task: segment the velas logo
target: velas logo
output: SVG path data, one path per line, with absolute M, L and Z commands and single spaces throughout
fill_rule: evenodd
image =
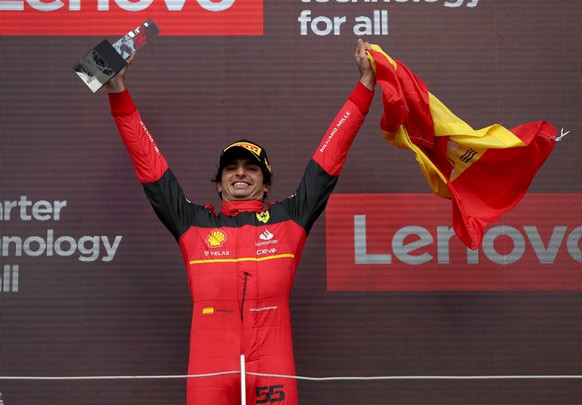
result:
M 161 30 L 160 35 L 187 36 L 203 35 L 208 36 L 263 36 L 263 0 L 46 0 L 0 0 L 0 35 L 14 35 L 23 36 L 32 35 L 117 36 L 123 35 L 151 17 Z
M 483 244 L 476 250 L 469 249 L 458 240 L 451 226 L 451 203 L 434 195 L 420 194 L 377 194 L 373 195 L 333 195 L 326 209 L 326 256 L 327 288 L 332 291 L 537 291 L 582 290 L 582 230 L 579 211 L 571 208 L 580 206 L 580 194 L 527 194 L 518 206 L 484 230 Z

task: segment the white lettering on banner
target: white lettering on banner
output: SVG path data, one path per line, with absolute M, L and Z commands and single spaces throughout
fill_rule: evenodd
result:
M 235 0 L 222 0 L 218 1 L 214 0 L 197 0 L 200 5 L 205 9 L 209 11 L 219 12 L 224 11 L 231 7 L 234 4 Z
M 0 11 L 24 11 L 24 1 L 20 0 L 0 0 Z
M 330 34 L 333 29 L 334 35 L 341 35 L 340 25 L 346 21 L 346 16 L 338 17 L 333 17 L 333 20 L 324 16 L 319 16 L 312 19 L 310 10 L 303 10 L 298 18 L 300 25 L 300 31 L 301 35 L 308 35 L 307 25 L 310 21 L 310 27 L 312 32 L 319 36 L 324 36 Z
M 326 36 L 332 34 L 335 36 L 341 35 L 343 27 L 347 23 L 347 19 L 346 15 L 336 16 L 314 15 L 310 9 L 306 9 L 301 11 L 298 17 L 300 35 L 305 36 L 312 33 L 318 36 Z M 301 0 L 302 3 L 320 4 L 327 3 L 339 3 L 344 11 L 346 5 L 353 4 L 381 4 L 387 7 L 392 5 L 407 4 L 441 4 L 445 7 L 452 9 L 456 9 L 464 5 L 468 8 L 476 8 L 480 0 L 364 0 Z M 354 35 L 359 36 L 365 36 L 380 35 L 385 36 L 389 35 L 389 15 L 388 10 L 373 10 L 371 14 L 363 15 L 354 17 L 351 29 Z
M 300 24 L 300 35 L 306 36 L 311 32 L 318 36 L 326 36 L 333 32 L 333 35 L 337 36 L 341 35 L 341 27 L 348 19 L 344 16 L 335 16 L 331 18 L 324 16 L 311 17 L 311 10 L 302 10 L 297 20 Z M 352 29 L 354 34 L 359 36 L 366 35 L 389 35 L 388 24 L 388 10 L 373 10 L 372 17 L 366 16 L 359 16 L 354 18 L 355 24 Z
M 4 271 L 3 274 L 0 274 L 0 291 L 6 293 L 10 292 L 14 293 L 18 292 L 19 284 L 19 265 L 4 265 L 3 267 Z
M 112 242 L 108 236 L 83 236 L 77 240 L 70 236 L 62 236 L 55 238 L 53 229 L 48 229 L 46 236 L 32 236 L 24 238 L 17 236 L 3 236 L 1 256 L 4 257 L 10 256 L 19 257 L 23 256 L 38 257 L 44 255 L 48 257 L 57 256 L 65 257 L 72 256 L 78 252 L 79 256 L 78 260 L 84 262 L 92 262 L 97 260 L 101 255 L 101 247 L 102 245 L 106 253 L 102 256 L 101 260 L 105 262 L 110 262 L 114 258 L 122 238 L 122 236 L 116 236 Z
M 354 215 L 354 240 L 355 264 L 392 264 L 392 258 L 390 254 L 367 254 L 367 240 L 366 219 L 366 215 Z
M 68 4 L 60 0 L 54 0 L 49 2 L 38 0 L 0 0 L 0 11 L 24 11 L 26 3 L 32 8 L 39 11 L 48 12 L 55 11 L 63 8 L 72 11 L 81 11 L 83 0 L 69 0 Z M 131 12 L 137 12 L 145 10 L 153 4 L 154 0 L 139 0 L 135 1 L 127 0 L 112 0 L 120 9 Z M 218 1 L 208 0 L 196 0 L 200 7 L 208 11 L 215 12 L 219 12 L 227 10 L 234 4 L 236 0 L 222 0 Z M 168 11 L 182 11 L 187 0 L 162 0 Z M 97 11 L 110 11 L 111 0 L 97 0 Z M 156 0 L 157 3 L 162 1 Z
M 104 235 L 87 235 L 79 237 L 75 237 L 68 235 L 56 235 L 55 229 L 47 229 L 45 234 L 41 235 L 21 236 L 1 236 L 0 256 L 18 258 L 23 256 L 34 257 L 52 257 L 56 256 L 63 257 L 69 257 L 77 255 L 80 262 L 94 262 L 100 259 L 103 262 L 110 262 L 114 259 L 122 240 L 122 236 L 111 237 Z M 62 211 L 68 204 L 67 200 L 56 200 L 52 202 L 45 200 L 31 201 L 24 195 L 17 200 L 7 200 L 0 203 L 0 221 L 19 220 L 25 222 L 34 221 L 60 221 L 62 217 Z M 2 278 L 2 292 L 19 292 L 18 278 L 20 269 L 18 264 L 4 266 L 4 274 Z
M 67 206 L 67 201 L 55 201 L 51 204 L 49 201 L 43 200 L 39 200 L 34 203 L 28 200 L 27 196 L 21 196 L 19 201 L 8 201 L 0 202 L 0 221 L 9 221 L 14 214 L 12 210 L 18 206 L 19 210 L 20 220 L 25 221 L 35 220 L 42 221 L 46 221 L 52 219 L 56 221 L 60 220 L 60 213 L 61 209 Z
M 89 26 L 92 32 L 98 32 L 102 35 L 119 35 L 119 32 L 126 32 L 128 26 L 134 26 L 138 17 L 141 21 L 152 16 L 161 29 L 161 35 L 172 36 L 260 36 L 264 35 L 264 0 L 86 0 L 0 0 L 0 13 L 3 18 L 0 27 L 0 36 L 10 35 L 21 36 L 87 36 Z
M 388 26 L 388 10 L 375 10 L 373 13 L 373 18 L 371 19 L 366 16 L 360 16 L 355 18 L 356 25 L 354 25 L 353 29 L 353 33 L 358 36 L 369 35 L 389 35 Z
M 582 226 L 569 230 L 567 226 L 554 226 L 550 239 L 545 245 L 536 226 L 523 225 L 523 232 L 515 227 L 503 225 L 490 228 L 484 235 L 480 250 L 472 250 L 467 248 L 466 264 L 478 264 L 480 259 L 479 252 L 481 251 L 487 259 L 496 264 L 505 265 L 516 263 L 523 258 L 527 242 L 531 246 L 540 264 L 553 264 L 565 240 L 566 253 L 575 261 L 582 264 L 582 252 L 580 248 L 580 240 L 582 236 Z M 355 264 L 392 264 L 392 254 L 403 263 L 414 265 L 424 264 L 434 260 L 434 255 L 421 249 L 434 244 L 435 238 L 429 230 L 423 227 L 413 225 L 402 227 L 395 232 L 391 242 L 392 253 L 371 254 L 367 252 L 366 229 L 366 215 L 354 215 L 354 242 Z M 446 226 L 436 226 L 437 259 L 437 264 L 450 264 L 449 241 L 455 234 L 453 229 Z M 513 243 L 512 251 L 501 253 L 495 248 L 495 241 L 501 237 L 508 237 Z M 407 242 L 407 237 L 415 237 L 413 241 Z
M 440 0 L 301 0 L 302 3 L 327 3 L 331 2 L 344 3 L 434 3 L 443 2 Z M 479 0 L 445 0 L 443 3 L 444 6 L 454 8 L 462 6 L 466 1 L 466 7 L 475 7 L 479 4 Z

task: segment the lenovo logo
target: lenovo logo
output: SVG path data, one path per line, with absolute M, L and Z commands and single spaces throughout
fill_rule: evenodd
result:
M 0 13 L 3 23 L 0 27 L 0 35 L 95 35 L 102 36 L 123 34 L 143 20 L 152 17 L 161 30 L 161 35 L 212 35 L 216 36 L 231 35 L 263 35 L 263 0 L 84 0 L 0 0 Z
M 466 249 L 466 264 L 478 264 L 483 260 L 488 260 L 495 264 L 506 265 L 516 263 L 525 257 L 526 246 L 532 248 L 538 264 L 554 264 L 559 250 L 565 246 L 566 252 L 575 262 L 582 262 L 579 244 L 582 233 L 582 227 L 570 228 L 566 226 L 555 226 L 552 231 L 547 244 L 543 241 L 537 226 L 524 226 L 520 229 L 510 226 L 501 225 L 490 228 L 484 235 L 482 246 L 477 250 Z M 432 231 L 421 226 L 406 226 L 396 230 L 391 241 L 388 245 L 393 253 L 371 254 L 367 253 L 366 224 L 366 215 L 354 215 L 354 264 L 392 264 L 392 257 L 403 263 L 413 265 L 419 265 L 434 261 L 438 264 L 451 264 L 451 239 L 455 234 L 452 228 L 445 226 L 438 226 Z M 429 247 L 436 244 L 436 254 L 432 254 L 423 248 Z
M 485 230 L 482 246 L 475 250 L 469 249 L 460 243 L 450 225 L 451 217 L 451 203 L 431 195 L 335 195 L 330 201 L 326 213 L 327 239 L 327 278 L 329 290 L 563 290 L 581 290 L 582 263 L 580 215 L 570 208 L 580 204 L 580 194 L 528 194 L 518 207 Z

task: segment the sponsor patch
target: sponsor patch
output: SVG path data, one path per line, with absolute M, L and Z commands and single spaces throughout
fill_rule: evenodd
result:
M 227 239 L 227 235 L 224 231 L 220 230 L 214 230 L 209 233 L 209 234 L 206 239 L 206 242 L 209 248 L 218 248 L 223 246 Z
M 259 213 L 258 214 L 257 212 L 256 217 L 259 222 L 266 223 L 268 222 L 270 218 L 270 214 L 269 211 L 264 211 Z
M 202 310 L 202 314 L 205 315 L 213 315 L 215 311 L 214 308 L 215 307 L 204 307 Z

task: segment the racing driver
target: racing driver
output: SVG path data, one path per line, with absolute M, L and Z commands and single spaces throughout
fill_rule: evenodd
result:
M 360 73 L 360 79 L 330 126 L 307 166 L 299 186 L 291 197 L 275 203 L 263 204 L 271 183 L 271 166 L 264 147 L 243 138 L 222 149 L 216 181 L 216 189 L 223 202 L 220 212 L 216 212 L 209 206 L 197 205 L 188 200 L 142 120 L 126 87 L 125 78 L 127 67 L 107 83 L 111 112 L 133 163 L 135 171 L 156 214 L 176 239 L 184 260 L 193 304 L 188 375 L 195 375 L 240 370 L 240 361 L 243 354 L 246 372 L 290 376 L 295 376 L 289 301 L 295 274 L 306 238 L 312 226 L 323 210 L 336 184 L 348 151 L 368 111 L 374 93 L 375 75 L 366 54 L 369 44 L 359 39 L 355 53 L 355 61 Z M 187 405 L 233 405 L 241 403 L 240 373 L 187 379 Z M 246 376 L 246 403 L 292 405 L 299 403 L 295 379 L 276 376 L 259 376 L 251 374 Z M 128 58 L 128 63 L 133 62 L 133 55 Z

